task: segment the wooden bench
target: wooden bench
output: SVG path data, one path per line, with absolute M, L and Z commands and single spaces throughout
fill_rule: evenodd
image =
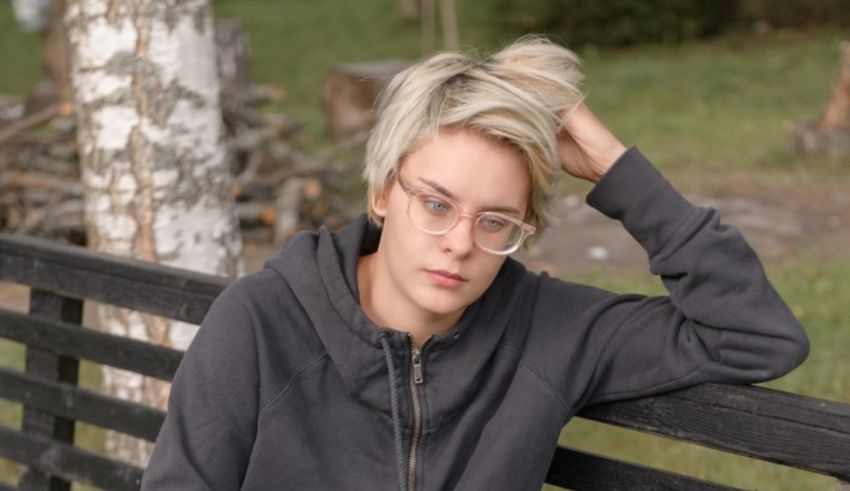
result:
M 80 358 L 166 380 L 173 377 L 182 352 L 96 331 L 81 325 L 83 302 L 88 300 L 111 304 L 197 324 L 227 282 L 222 278 L 97 254 L 78 247 L 60 245 L 37 239 L 0 234 L 0 280 L 28 285 L 31 290 L 28 314 L 0 309 L 0 337 L 26 345 L 25 372 L 0 367 L 0 397 L 23 405 L 22 430 L 0 426 L 0 457 L 26 465 L 28 469 L 17 485 L 0 484 L 0 489 L 69 489 L 72 481 L 112 490 L 138 489 L 143 470 L 74 446 L 74 429 L 76 420 L 154 441 L 165 413 L 133 402 L 108 397 L 77 385 Z M 838 489 L 849 489 L 850 473 L 850 405 L 751 386 L 705 385 L 660 396 L 601 405 L 584 410 L 579 416 L 836 477 Z M 734 489 L 730 487 L 562 447 L 556 451 L 546 482 L 576 490 L 641 489 Z

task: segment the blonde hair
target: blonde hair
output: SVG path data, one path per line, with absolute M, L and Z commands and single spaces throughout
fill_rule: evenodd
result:
M 516 149 L 526 164 L 532 183 L 526 220 L 541 232 L 547 224 L 556 181 L 561 174 L 556 134 L 561 130 L 562 112 L 577 106 L 584 99 L 578 85 L 584 77 L 578 68 L 580 61 L 573 52 L 540 36 L 526 36 L 490 56 L 480 60 L 468 54 L 456 52 L 441 52 L 413 65 L 396 75 L 383 90 L 376 103 L 377 119 L 367 144 L 363 177 L 368 186 L 368 211 L 370 219 L 380 224 L 382 219 L 374 213 L 373 205 L 397 174 L 404 158 L 419 145 L 437 136 L 441 128 L 464 127 L 489 136 Z

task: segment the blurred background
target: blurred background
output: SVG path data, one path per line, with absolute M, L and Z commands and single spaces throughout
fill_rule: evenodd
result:
M 808 330 L 812 343 L 811 357 L 799 370 L 767 386 L 850 404 L 850 160 L 850 0 L 646 0 L 361 0 L 353 3 L 328 0 L 215 0 L 211 4 L 216 24 L 214 39 L 220 90 L 220 153 L 226 187 L 221 207 L 238 217 L 235 265 L 210 271 L 231 276 L 257 270 L 295 232 L 324 224 L 338 228 L 364 210 L 364 188 L 359 178 L 364 142 L 372 119 L 371 103 L 386 80 L 412 62 L 436 50 L 459 49 L 486 54 L 527 33 L 541 33 L 575 50 L 583 60 L 588 104 L 625 144 L 636 145 L 692 202 L 719 209 L 726 222 L 739 227 L 763 259 L 770 278 Z M 119 254 L 93 241 L 98 227 L 85 209 L 87 188 L 80 169 L 93 169 L 86 149 L 86 129 L 77 126 L 91 108 L 80 82 L 71 75 L 70 60 L 92 46 L 78 41 L 63 45 L 63 1 L 0 1 L 0 231 L 33 235 Z M 588 184 L 564 178 L 556 225 L 519 257 L 533 269 L 617 291 L 664 294 L 661 283 L 646 273 L 646 257 L 620 227 L 583 204 Z M 835 480 L 577 419 L 564 429 L 561 443 L 748 489 L 833 489 Z M 26 291 L 0 282 L 0 306 L 26 309 Z M 93 451 L 106 451 L 104 432 L 81 424 L 77 438 Z M 0 340 L 0 365 L 22 367 L 22 347 Z M 20 407 L 0 401 L 0 424 L 18 426 Z M 15 482 L 19 468 L 0 459 L 0 481 Z M 83 377 L 92 388 L 102 385 L 100 369 L 83 366 Z M 174 193 L 203 188 L 202 179 L 190 180 Z M 157 253 L 134 256 L 157 261 Z

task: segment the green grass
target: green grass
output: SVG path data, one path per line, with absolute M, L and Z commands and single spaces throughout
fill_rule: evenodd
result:
M 24 349 L 23 345 L 0 338 L 0 367 L 22 370 L 24 366 Z M 21 406 L 0 398 L 0 426 L 15 428 L 20 428 L 21 414 Z M 18 464 L 4 459 L 0 459 L 0 482 L 4 482 L 16 483 L 21 468 Z
M 41 78 L 39 38 L 38 34 L 24 33 L 19 29 L 13 17 L 10 2 L 0 2 L 0 94 L 24 94 Z
M 824 31 L 807 38 L 798 38 L 781 32 L 749 44 L 744 38 L 731 37 L 704 43 L 692 43 L 676 47 L 661 47 L 586 54 L 588 102 L 625 142 L 638 144 L 658 167 L 666 171 L 675 168 L 713 172 L 725 170 L 775 171 L 789 166 L 810 164 L 812 159 L 799 159 L 787 151 L 786 131 L 798 120 L 817 117 L 821 113 L 837 75 L 840 32 Z

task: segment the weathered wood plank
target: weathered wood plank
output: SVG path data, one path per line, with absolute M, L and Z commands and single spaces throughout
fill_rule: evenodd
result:
M 725 386 L 709 384 L 659 396 L 599 405 L 586 409 L 580 413 L 582 417 L 696 443 L 706 446 L 829 475 L 848 480 L 850 476 L 850 405 L 806 397 L 758 387 L 740 386 Z
M 57 476 L 69 481 L 84 483 L 106 489 L 118 491 L 139 489 L 143 470 L 137 467 L 111 460 L 100 455 L 43 437 L 27 434 L 0 425 L 0 457 L 33 467 L 46 474 Z
M 636 464 L 626 462 L 575 449 L 559 446 L 556 450 L 546 478 L 547 483 L 577 491 L 646 490 L 672 490 L 707 491 L 734 490 L 738 489 Z
M 42 318 L 38 318 L 0 308 L 0 337 L 49 350 L 57 354 L 82 358 L 164 380 L 171 380 L 182 357 L 181 351 L 119 336 L 104 333 Z
M 35 346 L 26 346 L 25 371 L 34 378 L 39 378 L 52 381 L 59 381 L 74 385 L 78 383 L 79 362 L 76 358 L 61 356 Z M 62 296 L 43 290 L 31 289 L 29 313 L 73 325 L 81 323 L 83 311 L 83 301 Z M 25 404 L 23 411 L 21 428 L 24 432 L 43 436 L 62 442 L 74 444 L 75 422 Z M 62 479 L 44 474 L 36 469 L 30 468 L 21 478 L 19 484 L 24 489 L 35 491 L 70 491 L 71 483 Z
M 837 430 L 850 434 L 850 405 L 757 386 L 737 385 L 705 384 L 705 385 L 676 392 L 674 397 L 700 402 L 705 404 L 731 408 L 772 418 L 800 422 Z
M 227 278 L 97 253 L 78 247 L 59 244 L 37 238 L 0 234 L 0 279 L 13 281 L 79 298 L 85 298 L 196 324 L 200 324 L 211 303 L 230 282 Z
M 42 380 L 24 373 L 0 367 L 0 398 L 15 401 L 40 410 L 74 420 L 82 421 L 105 428 L 114 430 L 151 441 L 155 441 L 165 416 L 163 411 L 137 403 L 111 397 L 92 391 L 67 384 Z

